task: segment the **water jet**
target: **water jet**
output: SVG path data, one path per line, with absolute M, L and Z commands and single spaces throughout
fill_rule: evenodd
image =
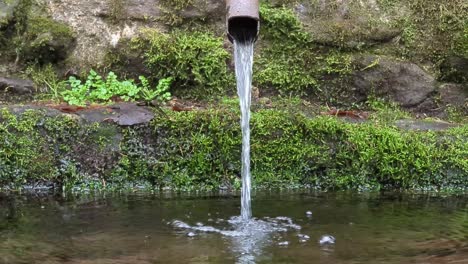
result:
M 227 34 L 229 39 L 234 45 L 234 51 L 235 69 L 237 84 L 237 90 L 240 101 L 241 115 L 242 141 L 242 166 L 241 170 L 242 180 L 241 209 L 241 216 L 244 221 L 248 220 L 252 217 L 251 206 L 251 198 L 250 194 L 251 188 L 250 161 L 250 115 L 251 95 L 252 77 L 253 55 L 253 47 L 258 35 L 259 29 L 259 4 L 258 0 L 226 0 L 227 18 Z

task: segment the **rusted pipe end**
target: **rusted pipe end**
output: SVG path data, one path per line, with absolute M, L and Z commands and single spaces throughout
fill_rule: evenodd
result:
M 232 43 L 234 39 L 241 42 L 250 41 L 255 41 L 257 38 L 259 30 L 259 0 L 226 0 L 227 16 L 227 33 L 229 39 Z

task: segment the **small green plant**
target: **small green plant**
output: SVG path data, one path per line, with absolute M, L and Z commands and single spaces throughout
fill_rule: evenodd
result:
M 36 89 L 42 93 L 48 98 L 52 98 L 53 100 L 57 101 L 61 99 L 60 93 L 66 89 L 67 82 L 60 79 L 51 63 L 44 66 L 30 66 L 26 69 L 25 73 L 28 77 L 32 79 L 36 86 Z
M 73 76 L 69 78 L 68 83 L 72 89 L 62 92 L 61 94 L 66 102 L 72 105 L 84 106 L 87 103 L 107 103 L 114 99 L 120 98 L 125 101 L 131 101 L 140 99 L 141 97 L 145 100 L 151 100 L 166 101 L 170 99 L 170 93 L 167 92 L 171 83 L 171 78 L 162 79 L 156 90 L 152 91 L 148 81 L 145 77 L 140 76 L 141 85 L 136 84 L 133 80 L 126 80 L 120 81 L 115 73 L 109 72 L 105 79 L 93 70 L 91 70 L 84 84 Z
M 165 102 L 170 100 L 171 96 L 170 92 L 168 92 L 173 80 L 173 78 L 171 77 L 160 79 L 156 89 L 152 90 L 151 90 L 149 82 L 144 76 L 140 76 L 139 79 L 141 81 L 142 87 L 141 91 L 142 99 L 147 102 L 155 100 L 159 102 Z

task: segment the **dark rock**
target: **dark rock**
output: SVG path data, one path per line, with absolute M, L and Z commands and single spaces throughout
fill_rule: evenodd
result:
M 122 126 L 129 126 L 146 123 L 150 121 L 154 118 L 153 112 L 148 109 L 144 107 L 138 106 L 133 103 L 120 103 L 109 107 L 97 108 L 93 108 L 81 110 L 76 112 L 77 115 L 88 122 L 104 122 L 109 121 L 114 122 Z
M 441 70 L 442 80 L 452 82 L 460 83 L 467 82 L 468 80 L 468 58 L 459 57 L 455 56 L 450 56 L 452 57 L 449 57 L 443 62 L 441 66 Z
M 436 83 L 434 78 L 415 64 L 407 62 L 397 61 L 382 57 L 370 56 L 366 56 L 356 60 L 358 69 L 354 74 L 352 83 L 353 89 L 364 97 L 371 94 L 389 99 L 398 103 L 402 106 L 409 108 L 414 107 L 422 103 L 436 91 Z
M 224 15 L 225 1 L 213 0 L 197 0 L 197 1 L 185 9 L 180 12 L 180 16 L 191 19 L 198 18 L 211 18 L 216 17 L 221 19 Z
M 402 129 L 407 130 L 428 131 L 442 131 L 455 127 L 457 127 L 457 125 L 442 121 L 435 121 L 417 120 L 406 119 L 402 120 L 397 120 L 395 123 L 396 126 Z
M 439 90 L 440 96 L 440 102 L 443 106 L 450 105 L 457 107 L 468 107 L 468 87 L 464 85 L 448 83 L 440 86 Z
M 35 91 L 34 88 L 34 83 L 30 80 L 19 79 L 11 78 L 0 77 L 0 90 L 18 95 L 31 94 Z
M 23 37 L 25 40 L 25 44 L 21 55 L 25 60 L 34 61 L 38 61 L 42 63 L 49 62 L 57 62 L 67 58 L 70 51 L 74 48 L 75 37 L 72 29 L 65 24 L 46 17 L 34 17 L 29 19 L 27 29 Z
M 134 104 L 126 103 L 118 104 L 111 108 L 119 115 L 116 117 L 111 117 L 115 122 L 122 126 L 129 126 L 146 123 L 150 121 L 154 118 L 154 114 L 146 108 L 138 106 Z

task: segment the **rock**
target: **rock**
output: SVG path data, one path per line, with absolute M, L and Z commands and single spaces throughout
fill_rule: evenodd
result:
M 32 94 L 35 90 L 34 89 L 34 83 L 30 80 L 11 78 L 0 77 L 0 90 L 18 95 Z
M 127 0 L 124 6 L 125 12 L 128 18 L 128 19 L 146 21 L 150 20 L 154 20 L 160 18 L 162 14 L 162 11 L 159 5 L 160 0 Z M 110 6 L 112 3 L 112 1 L 109 1 Z M 114 8 L 110 7 L 109 9 L 111 10 Z
M 124 17 L 135 16 L 118 24 L 113 23 L 110 18 L 112 14 L 112 7 L 109 1 L 104 1 L 92 0 L 86 1 L 62 0 L 60 1 L 47 1 L 47 8 L 53 19 L 64 23 L 71 27 L 76 34 L 76 44 L 70 56 L 70 61 L 73 61 L 73 66 L 80 70 L 84 68 L 87 69 L 90 67 L 102 66 L 108 49 L 117 45 L 122 38 L 130 38 L 136 34 L 137 30 L 137 26 L 142 24 L 141 19 L 152 10 L 148 6 L 159 1 L 129 1 L 129 3 L 124 5 L 126 9 L 120 12 L 125 12 L 130 9 L 133 11 Z M 141 16 L 135 13 L 146 10 Z M 153 25 L 148 22 L 147 26 Z M 139 20 L 134 22 L 132 19 Z
M 457 125 L 442 121 L 437 121 L 417 120 L 405 119 L 403 120 L 398 120 L 395 122 L 395 126 L 402 129 L 406 130 L 427 131 L 443 131 L 457 126 Z
M 453 56 L 451 56 L 446 59 L 442 64 L 440 68 L 443 80 L 446 81 L 460 83 L 467 82 L 468 80 L 468 58 Z
M 153 112 L 149 110 L 145 107 L 138 106 L 134 103 L 120 103 L 107 107 L 95 108 L 83 109 L 79 109 L 72 112 L 79 116 L 88 122 L 102 122 L 109 121 L 114 122 L 122 126 L 129 126 L 146 123 L 150 121 L 154 118 Z M 67 112 L 63 108 L 59 108 L 60 111 Z
M 177 16 L 183 19 L 198 19 L 206 21 L 208 17 L 219 19 L 216 30 L 222 31 L 224 15 L 224 1 L 212 0 L 196 0 L 189 7 L 176 11 L 172 10 L 165 2 L 170 3 L 172 1 L 150 0 L 114 0 L 104 1 L 92 0 L 86 1 L 63 0 L 59 1 L 46 1 L 47 8 L 54 20 L 62 22 L 70 26 L 76 33 L 76 46 L 70 56 L 74 66 L 80 69 L 92 67 L 106 67 L 106 56 L 109 49 L 124 47 L 118 45 L 124 40 L 128 40 L 136 36 L 141 29 L 149 27 L 163 31 L 168 31 L 172 25 L 167 16 Z M 133 71 L 139 71 L 138 65 Z
M 42 63 L 51 62 L 57 62 L 63 60 L 68 57 L 69 52 L 73 49 L 75 37 L 71 28 L 64 24 L 47 17 L 40 16 L 29 18 L 28 22 L 27 29 L 22 38 L 26 39 L 21 56 L 24 59 L 30 61 L 37 61 Z
M 440 96 L 440 102 L 443 106 L 452 105 L 450 106 L 461 107 L 468 107 L 468 87 L 463 85 L 450 83 L 448 83 L 440 86 L 439 90 Z M 468 70 L 467 68 L 467 72 L 468 74 Z
M 392 12 L 392 10 L 383 10 L 375 0 L 351 1 L 322 0 L 320 1 L 303 1 L 296 5 L 295 9 L 301 20 L 305 25 L 306 30 L 312 34 L 314 41 L 324 45 L 359 49 L 364 46 L 370 46 L 375 44 L 388 42 L 399 36 L 402 30 L 399 28 L 395 28 L 396 22 L 408 12 L 404 7 L 397 7 L 399 12 Z
M 197 0 L 192 4 L 181 11 L 179 15 L 184 18 L 194 19 L 197 18 L 217 18 L 222 19 L 222 15 L 219 14 L 224 14 L 225 5 L 225 1 L 213 0 Z
M 408 62 L 397 61 L 389 58 L 372 56 L 365 56 L 356 60 L 358 70 L 353 73 L 353 79 L 351 84 L 351 88 L 361 95 L 361 99 L 367 99 L 368 95 L 373 94 L 380 97 L 384 97 L 400 104 L 401 106 L 409 108 L 414 107 L 420 104 L 436 92 L 436 82 L 433 76 L 421 69 L 418 65 Z

